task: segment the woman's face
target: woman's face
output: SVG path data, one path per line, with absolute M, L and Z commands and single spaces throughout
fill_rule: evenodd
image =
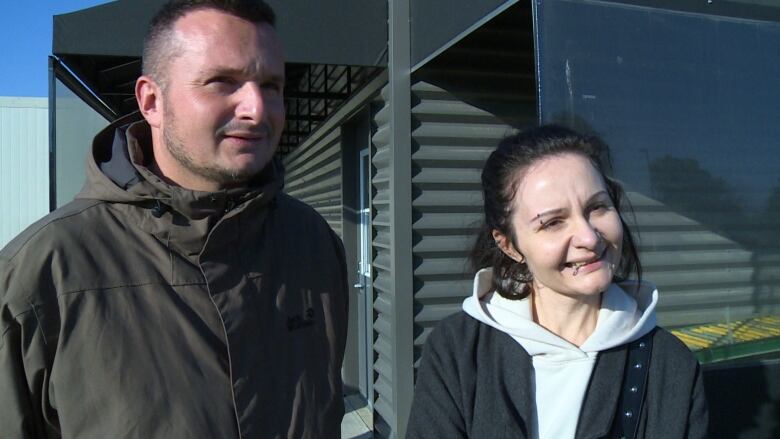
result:
M 552 292 L 582 299 L 603 292 L 612 281 L 613 274 L 620 261 L 623 231 L 619 216 L 608 194 L 605 182 L 589 160 L 579 154 L 567 153 L 542 159 L 526 169 L 516 187 L 515 197 L 512 202 L 511 225 L 515 235 L 516 249 L 504 236 L 496 235 L 500 247 L 512 258 L 526 263 L 534 279 L 534 290 L 540 294 L 548 290 Z

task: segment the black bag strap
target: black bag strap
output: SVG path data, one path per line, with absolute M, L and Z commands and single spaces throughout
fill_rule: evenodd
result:
M 646 389 L 652 345 L 652 336 L 655 331 L 654 329 L 637 340 L 629 344 L 628 350 L 627 363 L 620 400 L 618 407 L 619 425 L 622 430 L 621 438 L 632 439 L 636 437 Z

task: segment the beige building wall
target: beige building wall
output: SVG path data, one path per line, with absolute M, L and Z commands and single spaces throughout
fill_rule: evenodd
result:
M 0 247 L 4 246 L 15 236 L 30 224 L 47 213 L 49 206 L 48 98 L 40 97 L 0 97 L 0 207 Z

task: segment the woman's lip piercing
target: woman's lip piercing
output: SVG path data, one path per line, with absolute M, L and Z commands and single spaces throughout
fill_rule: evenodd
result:
M 596 261 L 589 261 L 591 262 L 579 263 L 574 265 L 573 267 L 573 271 L 572 275 L 576 277 L 580 269 L 581 268 L 594 262 Z M 598 260 L 601 258 L 600 257 L 596 259 Z
M 597 261 L 601 259 L 604 255 L 603 252 L 602 254 L 598 256 L 595 260 L 589 262 L 579 263 L 573 265 L 573 270 L 572 275 L 576 277 L 578 273 L 580 268 L 584 267 L 584 266 Z

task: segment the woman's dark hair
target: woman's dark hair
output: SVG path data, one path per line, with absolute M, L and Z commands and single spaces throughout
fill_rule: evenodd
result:
M 618 183 L 606 175 L 604 161 L 609 162 L 608 149 L 600 139 L 594 136 L 586 136 L 564 127 L 555 125 L 546 125 L 517 133 L 502 139 L 485 163 L 481 177 L 484 200 L 485 221 L 470 255 L 470 261 L 474 271 L 491 266 L 493 270 L 492 288 L 505 298 L 517 300 L 524 298 L 530 293 L 529 284 L 533 277 L 525 263 L 518 263 L 506 255 L 496 244 L 492 232 L 496 230 L 508 238 L 513 246 L 518 248 L 511 224 L 512 204 L 522 172 L 541 159 L 562 154 L 579 154 L 590 161 L 606 183 L 608 195 L 617 211 L 624 231 L 620 264 L 615 273 L 615 279 L 619 281 L 628 278 L 633 271 L 641 281 L 641 267 L 636 246 L 620 211 L 625 193 Z

